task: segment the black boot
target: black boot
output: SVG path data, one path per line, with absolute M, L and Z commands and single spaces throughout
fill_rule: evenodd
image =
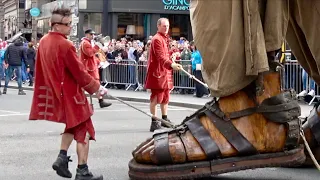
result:
M 66 155 L 59 154 L 56 160 L 53 164 L 52 167 L 56 172 L 59 176 L 66 178 L 71 178 L 72 176 L 72 175 L 68 168 L 68 163 L 73 161 L 70 158 L 70 156 L 66 156 Z
M 172 122 L 167 118 L 167 115 L 162 115 L 162 119 L 170 123 Z M 161 122 L 161 126 L 169 128 L 171 127 L 165 124 L 166 123 Z
M 18 94 L 19 95 L 26 95 L 26 93 L 21 89 L 19 89 Z
M 172 127 L 165 124 L 165 123 L 161 122 L 161 126 L 169 128 Z M 172 122 L 170 120 L 166 118 L 167 119 L 162 119 L 170 123 Z
M 100 108 L 108 107 L 112 105 L 112 103 L 108 103 L 103 100 L 104 99 L 99 99 L 99 102 Z
M 150 128 L 150 132 L 152 132 L 158 129 L 159 129 L 163 128 L 161 126 L 161 122 L 160 121 L 152 120 Z
M 89 171 L 88 167 L 86 167 L 82 169 L 77 168 L 77 172 L 76 175 L 75 180 L 103 180 L 103 176 L 102 175 L 96 176 L 95 176 Z

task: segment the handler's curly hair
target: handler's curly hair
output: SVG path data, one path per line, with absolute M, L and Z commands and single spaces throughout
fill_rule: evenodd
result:
M 54 14 L 60 15 L 64 17 L 72 16 L 71 15 L 72 13 L 70 8 L 67 8 L 63 6 L 55 8 L 52 12 L 52 15 L 56 15 Z

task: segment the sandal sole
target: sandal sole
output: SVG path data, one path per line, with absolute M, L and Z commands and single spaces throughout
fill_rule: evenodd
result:
M 315 167 L 315 165 L 307 151 L 305 151 L 306 155 L 306 160 L 301 166 L 297 166 L 298 168 L 300 167 L 304 168 L 304 167 L 308 168 L 309 167 Z M 320 147 L 316 147 L 318 148 L 312 148 L 312 151 L 314 155 L 318 162 L 319 164 L 320 162 Z
M 239 157 L 233 157 L 215 160 L 208 161 L 192 162 L 183 164 L 165 165 L 161 166 L 144 164 L 139 164 L 133 158 L 129 163 L 129 172 L 128 172 L 130 179 L 135 180 L 177 180 L 212 177 L 211 176 L 230 172 L 234 172 L 243 170 L 252 169 L 271 167 L 283 167 L 299 165 L 303 164 L 305 162 L 306 158 L 304 151 L 304 146 L 302 145 L 295 149 L 287 151 L 275 153 L 269 153 L 249 156 Z

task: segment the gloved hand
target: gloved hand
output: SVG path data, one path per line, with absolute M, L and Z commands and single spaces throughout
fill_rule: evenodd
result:
M 180 64 L 174 63 L 172 63 L 171 66 L 174 70 L 181 70 L 183 68 Z
M 104 87 L 100 85 L 100 87 L 98 91 L 100 95 L 104 95 L 108 94 L 108 92 L 107 88 Z

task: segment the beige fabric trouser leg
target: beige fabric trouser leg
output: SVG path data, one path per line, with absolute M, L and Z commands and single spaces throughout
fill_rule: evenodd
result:
M 286 38 L 289 45 L 298 61 L 306 71 L 315 81 L 320 86 L 320 0 L 295 0 L 290 2 L 290 19 Z
M 203 76 L 211 91 L 212 96 L 217 97 L 227 96 L 241 90 L 256 79 L 258 74 L 269 70 L 268 63 L 267 52 L 280 49 L 285 37 L 288 23 L 288 0 L 192 0 L 190 6 L 190 16 L 195 43 L 201 54 L 203 59 Z

